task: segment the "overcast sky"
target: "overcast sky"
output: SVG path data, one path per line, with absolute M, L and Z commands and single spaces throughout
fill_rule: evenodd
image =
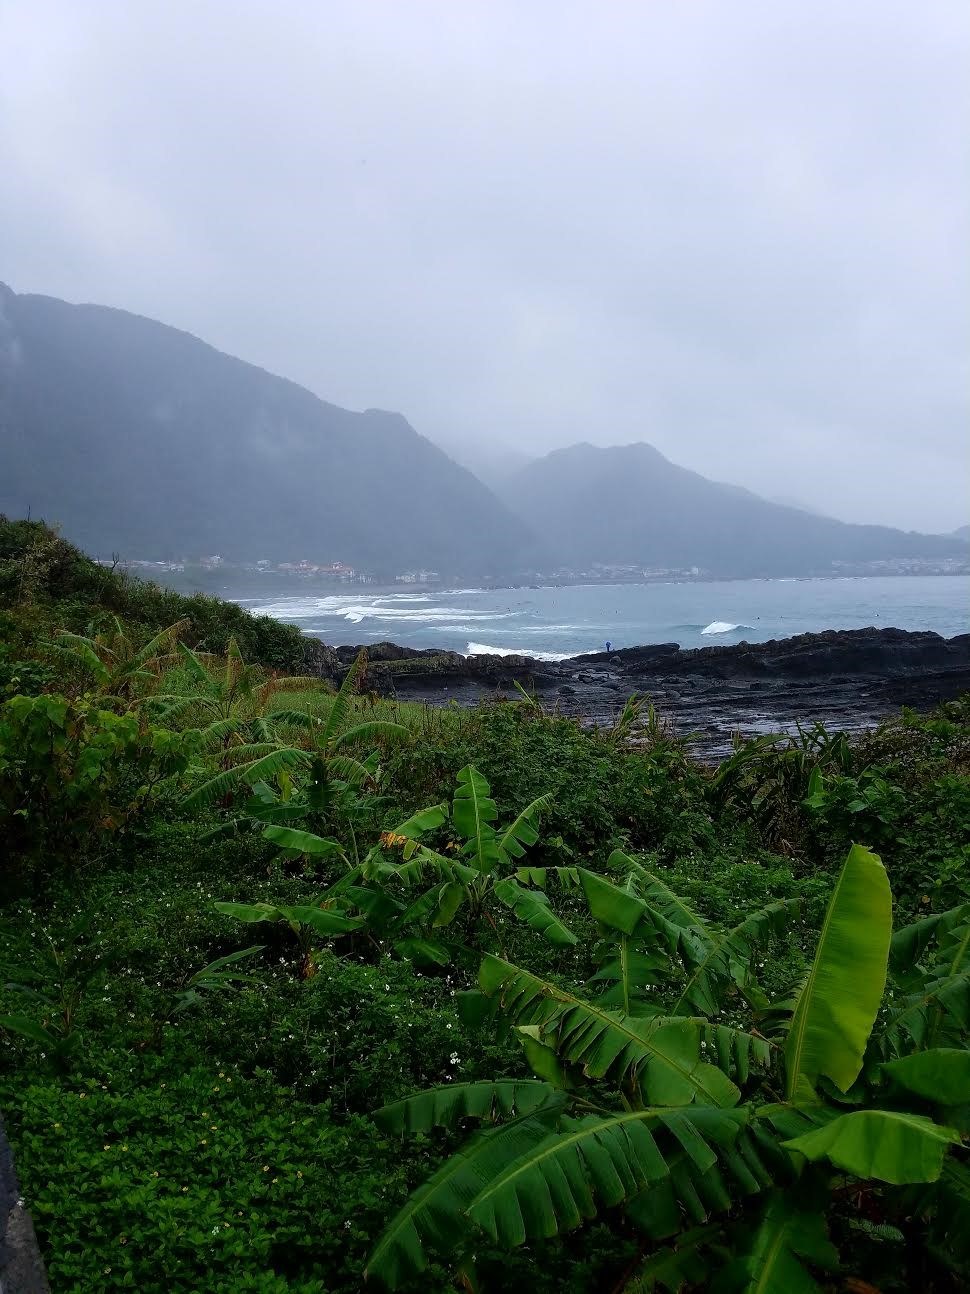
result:
M 647 440 L 684 466 L 846 518 L 941 530 L 970 522 L 970 7 L 962 0 L 764 0 L 434 1 L 0 0 L 0 276 L 15 289 L 120 306 L 187 329 L 222 349 L 297 380 L 338 405 L 395 409 L 437 442 L 545 451 L 580 440 L 604 444 Z

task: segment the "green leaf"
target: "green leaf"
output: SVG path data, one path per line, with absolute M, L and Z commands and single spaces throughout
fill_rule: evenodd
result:
M 611 867 L 624 864 L 628 866 L 638 885 L 639 890 L 645 900 L 673 925 L 684 929 L 706 931 L 707 925 L 703 918 L 696 913 L 658 877 L 617 850 L 610 858 L 609 863 Z
M 939 1178 L 947 1148 L 961 1141 L 959 1133 L 922 1116 L 886 1110 L 861 1110 L 839 1116 L 824 1126 L 783 1143 L 784 1148 L 799 1153 L 810 1161 L 827 1160 L 839 1169 L 862 1178 L 873 1178 L 896 1185 L 935 1181 Z
M 494 892 L 497 898 L 514 912 L 516 916 L 551 943 L 562 946 L 576 945 L 578 939 L 552 910 L 546 895 L 538 891 L 526 889 L 511 877 L 494 884 Z
M 396 940 L 393 946 L 398 955 L 405 959 L 413 961 L 420 965 L 448 965 L 451 960 L 451 954 L 447 946 L 439 942 L 415 936 Z
M 41 1044 L 52 1047 L 58 1043 L 58 1037 L 46 1028 L 28 1017 L 14 1015 L 0 1016 L 0 1027 L 19 1034 Z
M 229 902 L 217 902 L 213 904 L 216 911 L 247 923 L 281 919 L 280 912 L 277 906 L 266 902 L 260 902 L 253 904 L 245 904 Z
M 802 1264 L 802 1260 L 818 1267 L 833 1270 L 838 1268 L 838 1252 L 828 1239 L 824 1214 L 820 1211 L 806 1208 L 788 1194 L 778 1191 L 770 1195 L 760 1221 L 745 1252 L 739 1261 L 729 1266 L 724 1284 L 728 1289 L 741 1291 L 745 1294 L 818 1294 L 820 1288 Z
M 283 747 L 253 761 L 224 770 L 188 795 L 182 802 L 185 808 L 197 808 L 210 804 L 224 796 L 233 793 L 243 786 L 250 786 L 261 780 L 275 776 L 283 770 L 307 765 L 309 758 L 307 753 L 297 748 Z
M 970 904 L 963 904 L 956 908 L 923 918 L 893 933 L 890 948 L 890 968 L 897 975 L 913 971 L 928 949 L 941 935 L 945 937 L 948 931 L 963 926 L 970 917 Z
M 541 1029 L 537 1026 L 524 1025 L 517 1027 L 516 1033 L 530 1067 L 537 1076 L 557 1089 L 566 1089 L 569 1085 L 567 1073 L 555 1050 L 541 1040 Z
M 262 834 L 264 838 L 282 848 L 315 857 L 345 856 L 342 846 L 334 839 L 321 837 L 310 832 L 278 825 L 266 826 Z
M 340 731 L 351 709 L 352 697 L 356 689 L 358 679 L 367 664 L 367 651 L 362 649 L 348 670 L 335 697 L 329 714 L 320 736 L 318 744 L 320 749 L 326 750 Z
M 257 954 L 264 949 L 265 945 L 254 945 L 216 959 L 206 965 L 193 978 L 209 975 Z
M 564 1062 L 580 1066 L 589 1077 L 636 1081 L 649 1105 L 686 1105 L 693 1101 L 725 1108 L 736 1104 L 741 1093 L 720 1069 L 701 1060 L 701 1022 L 687 1017 L 634 1018 L 588 1002 L 497 957 L 487 955 L 482 964 L 478 981 L 485 995 L 498 997 L 501 1012 L 514 1024 L 540 1025 L 543 1042 L 553 1046 Z
M 442 927 L 450 924 L 466 896 L 465 887 L 457 882 L 448 882 L 441 889 L 436 910 L 432 922 L 433 927 Z
M 282 918 L 292 923 L 308 927 L 318 934 L 326 937 L 351 933 L 364 927 L 365 923 L 362 919 L 349 917 L 342 913 L 329 909 L 306 905 L 300 906 L 281 907 L 278 910 Z
M 701 1251 L 705 1245 L 718 1239 L 720 1227 L 715 1224 L 693 1228 L 677 1236 L 675 1244 L 656 1250 L 637 1267 L 634 1281 L 626 1287 L 630 1294 L 661 1289 L 673 1294 L 679 1294 L 687 1288 L 700 1287 L 710 1270 L 709 1262 L 702 1256 Z
M 279 906 L 263 902 L 248 904 L 218 902 L 213 905 L 217 911 L 246 923 L 265 921 L 285 921 L 294 926 L 305 925 L 320 935 L 329 936 L 350 933 L 363 927 L 364 921 L 358 918 L 351 918 L 335 910 L 309 906 Z
M 848 854 L 828 906 L 814 961 L 797 1001 L 785 1045 L 786 1099 L 815 1100 L 815 1086 L 822 1075 L 829 1078 L 840 1091 L 846 1092 L 860 1073 L 866 1046 L 876 1018 L 885 986 L 892 917 L 892 902 L 888 878 L 879 856 L 855 844 Z
M 584 869 L 579 869 L 580 879 L 591 915 L 603 925 L 630 936 L 648 913 L 647 903 L 641 897 L 615 885 L 598 874 Z M 615 853 L 611 858 L 611 863 L 618 857 Z
M 531 1079 L 500 1079 L 448 1084 L 430 1089 L 378 1109 L 372 1117 L 380 1126 L 394 1133 L 425 1133 L 434 1128 L 458 1128 L 463 1120 L 472 1118 L 490 1122 L 529 1113 L 540 1107 L 555 1104 L 560 1107 L 563 1101 L 548 1083 Z
M 665 1131 L 672 1146 L 679 1144 L 687 1156 L 703 1173 L 718 1161 L 709 1141 L 726 1144 L 733 1142 L 747 1118 L 746 1110 L 691 1109 L 685 1111 L 648 1109 L 624 1112 L 607 1117 L 591 1115 L 580 1120 L 564 1119 L 562 1130 L 550 1133 L 541 1143 L 530 1148 L 483 1186 L 468 1209 L 468 1216 L 502 1245 L 513 1246 L 530 1239 L 551 1237 L 574 1228 L 596 1215 L 598 1207 L 612 1207 L 634 1196 L 650 1183 L 666 1180 L 671 1170 L 655 1135 Z
M 401 741 L 409 735 L 409 728 L 391 721 L 379 720 L 358 724 L 346 730 L 333 740 L 333 749 L 348 745 L 380 741 Z
M 510 1124 L 478 1132 L 417 1189 L 385 1229 L 368 1259 L 365 1276 L 393 1290 L 409 1277 L 424 1270 L 428 1265 L 425 1243 L 447 1253 L 459 1246 L 472 1230 L 465 1212 L 483 1183 L 492 1179 L 507 1163 L 516 1159 L 529 1147 L 541 1142 L 548 1135 L 549 1121 L 556 1108 L 552 1105 L 546 1114 L 542 1108 L 521 1116 Z
M 438 828 L 448 821 L 448 804 L 442 803 L 420 810 L 391 830 L 388 834 L 402 836 L 412 839 L 418 838 L 427 832 Z
M 724 991 L 735 984 L 735 967 L 740 967 L 742 984 L 749 979 L 751 954 L 760 943 L 781 931 L 790 915 L 798 910 L 800 902 L 797 898 L 774 902 L 751 914 L 733 928 L 722 932 L 709 931 L 710 941 L 699 960 L 692 966 L 690 954 L 692 946 L 689 942 L 682 943 L 681 950 L 688 962 L 689 977 L 670 1013 L 675 1015 L 694 1010 L 711 1016 L 723 1008 Z
M 881 1069 L 897 1086 L 936 1104 L 947 1106 L 970 1105 L 970 1051 L 956 1048 L 936 1048 L 912 1054 L 882 1065 Z
M 454 796 L 452 808 L 452 819 L 456 829 L 471 844 L 477 867 L 480 871 L 489 872 L 495 869 L 502 861 L 495 830 L 492 825 L 499 815 L 496 806 L 490 795 L 489 782 L 471 765 L 466 765 L 457 775 L 458 785 Z
M 499 838 L 499 847 L 509 859 L 517 859 L 523 856 L 527 847 L 535 843 L 539 838 L 538 822 L 541 815 L 551 807 L 552 797 L 547 794 L 537 798 L 525 808 Z

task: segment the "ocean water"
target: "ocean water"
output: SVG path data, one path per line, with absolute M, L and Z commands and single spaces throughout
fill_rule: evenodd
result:
M 542 659 L 559 659 L 585 652 L 603 650 L 608 639 L 614 648 L 674 641 L 685 647 L 775 639 L 806 632 L 873 626 L 935 631 L 946 637 L 970 631 L 970 576 L 889 576 L 834 579 L 789 579 L 490 589 L 399 589 L 331 593 L 309 592 L 281 596 L 226 594 L 250 610 L 285 621 L 332 644 L 368 644 L 384 640 L 415 648 L 435 648 L 466 653 L 521 653 Z

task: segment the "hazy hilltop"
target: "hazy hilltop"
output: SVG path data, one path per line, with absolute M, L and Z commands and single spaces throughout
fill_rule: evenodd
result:
M 224 354 L 184 332 L 124 311 L 14 292 L 0 284 L 0 511 L 59 522 L 68 538 L 94 553 L 156 558 L 207 553 L 246 558 L 339 560 L 388 574 L 419 566 L 451 574 L 487 574 L 520 566 L 530 551 L 531 534 L 480 481 L 413 429 L 400 414 L 372 410 L 357 414 L 324 402 L 302 387 Z
M 881 560 L 968 554 L 960 539 L 910 533 L 879 526 L 852 525 L 768 501 L 744 489 L 715 482 L 672 463 L 651 445 L 641 443 L 602 449 L 585 443 L 553 452 L 518 471 L 501 490 L 509 505 L 532 523 L 561 560 L 583 566 L 595 562 L 678 568 L 697 566 L 718 575 L 801 574 L 831 571 L 833 562 L 862 563 Z

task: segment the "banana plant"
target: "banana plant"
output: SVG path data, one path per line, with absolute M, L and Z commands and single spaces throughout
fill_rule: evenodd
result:
M 402 1134 L 479 1125 L 479 1130 L 421 1186 L 388 1225 L 371 1254 L 366 1274 L 390 1290 L 424 1270 L 432 1255 L 448 1254 L 467 1268 L 483 1237 L 503 1247 L 565 1234 L 606 1210 L 642 1234 L 639 1269 L 627 1272 L 617 1289 L 716 1288 L 750 1294 L 817 1294 L 842 1259 L 828 1226 L 829 1211 L 863 1201 L 864 1219 L 953 1236 L 970 1213 L 970 1177 L 957 1124 L 970 1100 L 970 1052 L 952 1014 L 945 1025 L 947 1044 L 866 1065 L 895 1017 L 883 1007 L 890 955 L 891 893 L 878 856 L 855 845 L 845 860 L 825 915 L 814 958 L 796 995 L 780 1045 L 711 1018 L 729 985 L 750 987 L 753 950 L 787 913 L 763 914 L 726 932 L 701 919 L 656 877 L 629 874 L 620 886 L 580 876 L 591 910 L 603 926 L 656 956 L 648 972 L 659 986 L 653 1002 L 612 976 L 611 988 L 596 998 L 549 982 L 495 955 L 481 965 L 479 991 L 520 1041 L 534 1076 L 450 1085 L 385 1106 L 374 1116 L 386 1129 Z M 898 938 L 896 956 L 909 963 L 942 937 L 952 967 L 962 938 L 958 918 Z M 670 984 L 663 984 L 665 959 L 676 967 Z
M 408 735 L 405 726 L 377 719 L 345 726 L 353 708 L 353 698 L 358 679 L 366 665 L 366 651 L 362 651 L 345 675 L 325 720 L 301 710 L 287 709 L 266 713 L 257 735 L 265 739 L 240 745 L 231 751 L 227 766 L 192 792 L 185 800 L 186 807 L 202 807 L 247 788 L 276 781 L 284 798 L 291 798 L 292 778 L 301 777 L 307 809 L 327 807 L 344 786 L 357 789 L 376 780 L 377 751 L 362 759 L 352 751 L 364 742 L 400 740 Z M 273 691 L 291 690 L 296 683 L 319 688 L 318 680 L 279 679 L 262 683 L 255 691 L 256 698 L 264 702 Z M 274 738 L 275 727 L 303 729 L 307 735 L 307 746 L 291 746 Z M 227 688 L 231 667 L 227 664 Z
M 609 871 L 624 874 L 619 884 L 583 868 L 578 871 L 589 909 L 605 934 L 605 956 L 592 982 L 607 984 L 603 1001 L 622 1008 L 627 1015 L 654 1012 L 664 978 L 669 982 L 664 1008 L 671 1014 L 713 1017 L 741 1001 L 757 1009 L 768 1003 L 754 973 L 753 955 L 757 948 L 780 933 L 799 908 L 798 900 L 778 900 L 748 915 L 733 927 L 723 928 L 694 911 L 657 876 L 619 850 L 608 861 Z
M 539 839 L 539 819 L 552 801 L 548 795 L 536 798 L 506 827 L 496 825 L 499 814 L 487 780 L 470 764 L 458 772 L 456 789 L 451 804 L 441 803 L 420 811 L 382 836 L 381 843 L 370 852 L 363 865 L 364 878 L 384 884 L 397 883 L 408 889 L 421 888 L 436 895 L 435 907 L 429 914 L 431 928 L 448 927 L 460 913 L 473 930 L 483 919 L 490 925 L 501 948 L 502 941 L 494 913 L 497 902 L 554 945 L 574 945 L 578 939 L 553 910 L 544 888 L 553 877 L 565 886 L 576 885 L 577 869 L 518 866 L 527 849 Z M 453 838 L 444 847 L 450 854 L 431 847 L 423 837 L 444 828 Z
M 321 691 L 323 683 L 309 676 L 267 678 L 261 667 L 246 662 L 234 637 L 229 640 L 224 661 L 214 655 L 197 653 L 182 643 L 177 644 L 181 663 L 192 684 L 192 691 L 156 695 L 151 701 L 166 723 L 187 714 L 202 721 L 195 730 L 199 749 L 204 752 L 227 751 L 248 741 L 274 743 L 280 719 L 268 709 L 272 696 L 282 691 Z
M 300 978 L 309 979 L 316 973 L 316 941 L 349 934 L 362 928 L 364 924 L 363 920 L 349 916 L 345 912 L 335 909 L 325 895 L 314 901 L 300 905 L 279 905 L 263 901 L 250 904 L 227 902 L 215 902 L 215 911 L 247 924 L 268 923 L 281 923 L 287 926 L 295 936 L 301 957 L 300 966 Z
M 172 652 L 191 622 L 185 617 L 157 633 L 140 648 L 132 641 L 118 617 L 107 616 L 107 628 L 99 628 L 93 623 L 84 635 L 62 631 L 44 645 L 48 652 L 87 674 L 94 682 L 96 693 L 102 703 L 112 702 L 121 707 L 128 706 L 152 692 L 157 685 L 163 667 L 173 659 Z

